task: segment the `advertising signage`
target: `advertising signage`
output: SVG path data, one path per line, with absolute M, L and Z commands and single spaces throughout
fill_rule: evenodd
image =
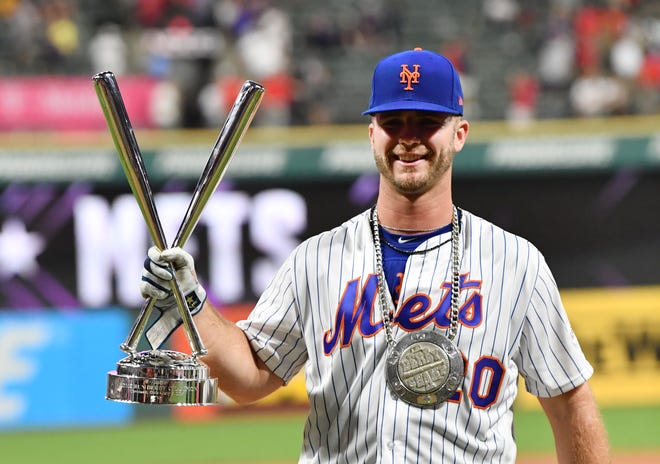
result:
M 124 423 L 133 417 L 134 409 L 131 405 L 111 402 L 104 399 L 107 370 L 115 366 L 116 361 L 122 356 L 118 347 L 129 327 L 129 320 L 125 311 L 118 308 L 99 308 L 94 311 L 3 311 L 0 314 L 0 428 L 46 428 L 59 426 L 106 425 Z
M 116 305 L 136 309 L 143 303 L 138 288 L 143 262 L 151 241 L 138 207 L 127 186 L 80 182 L 64 184 L 10 183 L 0 187 L 0 308 L 21 310 L 41 307 L 94 308 Z M 531 240 L 544 253 L 561 287 L 597 287 L 656 284 L 660 279 L 657 267 L 647 256 L 659 255 L 660 222 L 644 213 L 652 210 L 658 194 L 658 173 L 627 173 L 558 178 L 537 176 L 529 179 L 491 178 L 459 179 L 454 187 L 457 204 Z M 350 179 L 343 178 L 333 182 L 255 182 L 225 179 L 209 201 L 185 248 L 196 258 L 197 270 L 213 302 L 224 305 L 255 301 L 286 256 L 307 237 L 343 222 L 374 204 L 378 187 L 377 175 L 366 175 Z M 193 182 L 173 181 L 155 186 L 156 203 L 167 239 L 173 240 L 189 203 Z

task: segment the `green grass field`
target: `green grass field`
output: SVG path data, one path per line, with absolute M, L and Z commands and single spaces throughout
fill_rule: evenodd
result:
M 0 433 L 0 461 L 4 464 L 140 464 L 289 463 L 296 462 L 299 451 L 304 417 L 297 413 L 289 415 L 234 415 L 209 422 L 182 423 L 169 420 L 145 420 L 126 427 L 89 429 L 10 432 Z M 605 409 L 603 414 L 614 451 L 631 451 L 660 450 L 660 406 L 631 409 Z M 553 448 L 550 428 L 541 412 L 522 412 L 517 414 L 516 427 L 520 454 L 552 452 Z

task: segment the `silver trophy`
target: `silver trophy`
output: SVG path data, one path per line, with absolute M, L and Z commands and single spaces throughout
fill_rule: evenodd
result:
M 207 353 L 177 282 L 175 278 L 171 282 L 172 289 L 192 353 L 188 354 L 175 351 L 155 349 L 138 353 L 137 345 L 144 332 L 155 302 L 153 298 L 146 300 L 126 340 L 120 347 L 128 356 L 118 362 L 116 370 L 108 373 L 106 398 L 114 401 L 145 404 L 196 405 L 212 404 L 217 402 L 217 378 L 210 378 L 208 367 L 198 359 Z M 162 250 L 168 247 L 158 215 L 142 157 L 115 78 L 112 72 L 104 72 L 93 76 L 93 83 L 128 182 L 139 206 L 155 245 Z M 255 82 L 246 81 L 240 91 L 215 143 L 210 157 L 193 192 L 190 204 L 172 246 L 183 247 L 195 228 L 203 209 L 217 187 L 258 108 L 265 89 Z

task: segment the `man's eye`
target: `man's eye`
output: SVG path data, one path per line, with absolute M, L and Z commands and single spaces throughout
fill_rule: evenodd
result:
M 420 121 L 420 125 L 427 127 L 440 127 L 444 124 L 444 120 L 430 119 L 427 119 Z
M 401 122 L 397 120 L 389 119 L 390 120 L 382 121 L 380 123 L 381 127 L 386 128 L 393 128 L 397 127 L 401 125 Z

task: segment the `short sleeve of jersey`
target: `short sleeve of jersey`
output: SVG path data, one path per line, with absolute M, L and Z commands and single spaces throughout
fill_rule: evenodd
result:
M 291 256 L 282 266 L 261 296 L 255 307 L 246 320 L 236 323 L 245 333 L 255 353 L 269 368 L 287 384 L 306 362 L 307 358 L 306 348 L 302 335 L 292 276 L 293 271 L 292 266 L 293 260 Z
M 541 256 L 538 275 L 533 290 L 522 332 L 518 364 L 528 392 L 540 397 L 553 397 L 571 390 L 588 380 L 593 373 L 593 368 L 586 359 L 571 326 L 561 300 L 556 283 L 544 259 Z

